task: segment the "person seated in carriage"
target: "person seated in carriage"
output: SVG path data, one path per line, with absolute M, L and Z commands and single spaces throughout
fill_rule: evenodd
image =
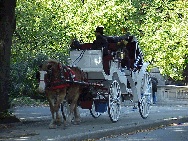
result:
M 131 63 L 130 61 L 129 54 L 129 53 L 127 49 L 126 50 L 126 46 L 123 50 L 123 59 L 121 61 L 121 67 L 124 68 L 126 67 L 129 71 Z

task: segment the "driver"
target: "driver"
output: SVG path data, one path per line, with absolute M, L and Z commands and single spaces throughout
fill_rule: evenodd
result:
M 97 40 L 94 40 L 92 47 L 93 50 L 102 50 L 103 47 L 103 56 L 109 55 L 108 54 L 108 42 L 106 38 L 103 34 L 103 27 L 97 27 L 95 31 L 96 39 Z
M 92 49 L 95 50 L 102 50 L 103 47 L 103 67 L 106 74 L 109 75 L 110 73 L 109 63 L 108 54 L 108 43 L 107 39 L 103 34 L 103 27 L 97 27 L 95 32 L 96 38 L 97 39 L 93 42 Z

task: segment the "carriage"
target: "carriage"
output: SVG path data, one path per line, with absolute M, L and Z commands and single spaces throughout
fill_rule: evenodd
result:
M 81 44 L 75 40 L 70 52 L 70 61 L 69 66 L 79 67 L 83 71 L 87 78 L 86 82 L 78 82 L 76 81 L 72 83 L 80 83 L 83 87 L 83 89 L 78 100 L 78 105 L 83 109 L 89 109 L 92 116 L 95 118 L 99 117 L 103 112 L 108 112 L 111 122 L 117 122 L 120 116 L 121 112 L 121 104 L 122 100 L 128 95 L 133 95 L 133 103 L 138 103 L 139 112 L 142 118 L 147 118 L 149 113 L 150 107 L 153 101 L 152 98 L 152 85 L 151 78 L 147 70 L 149 63 L 143 61 L 143 55 L 139 47 L 136 37 L 128 35 L 116 37 L 112 36 L 107 37 L 108 43 L 108 48 L 109 54 L 104 56 L 103 52 L 103 48 L 96 50 L 92 50 L 92 43 L 85 43 Z M 129 53 L 128 55 L 130 59 L 130 68 L 128 65 L 122 66 L 123 62 L 123 48 L 127 48 Z M 65 120 L 68 112 L 69 107 L 69 103 L 65 99 L 61 105 L 62 113 Z

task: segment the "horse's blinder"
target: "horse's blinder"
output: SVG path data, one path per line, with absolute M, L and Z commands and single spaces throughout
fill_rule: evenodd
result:
M 43 78 L 45 79 L 47 84 L 46 87 L 49 87 L 50 86 L 51 80 L 52 70 L 50 69 L 48 70 L 42 70 L 44 71 L 48 72 L 47 73 L 45 77 Z M 46 77 L 47 75 L 47 79 Z
M 64 74 L 64 70 L 63 72 L 64 67 L 59 67 L 60 71 L 60 75 L 58 75 L 57 79 L 59 80 L 55 81 L 52 82 L 52 73 L 53 73 L 52 69 L 48 70 L 47 73 L 48 75 L 49 73 L 49 78 L 50 80 L 48 84 L 47 83 L 46 88 L 53 88 L 54 89 L 64 87 L 70 86 L 69 85 L 66 81 Z

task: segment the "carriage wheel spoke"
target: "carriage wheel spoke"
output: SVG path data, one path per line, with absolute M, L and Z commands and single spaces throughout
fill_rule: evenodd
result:
M 145 119 L 146 118 L 148 117 L 150 109 L 151 100 L 152 94 L 151 96 L 152 92 L 151 94 L 152 90 L 152 84 L 151 79 L 148 73 L 146 73 L 143 78 L 141 84 L 141 98 L 139 102 L 139 110 L 141 117 Z
M 121 91 L 120 86 L 118 82 L 119 81 L 114 80 L 111 85 L 109 91 L 109 105 L 108 103 L 109 109 L 108 107 L 109 111 L 109 116 L 112 122 L 114 122 L 118 121 L 120 115 L 121 103 L 121 99 L 120 101 L 121 95 Z

